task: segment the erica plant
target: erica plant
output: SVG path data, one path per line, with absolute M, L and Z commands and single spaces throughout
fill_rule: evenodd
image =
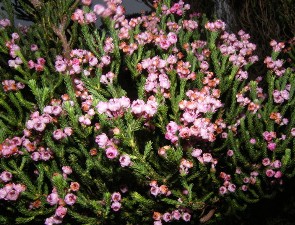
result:
M 140 224 L 194 224 L 220 221 L 226 216 L 245 210 L 248 205 L 273 196 L 284 187 L 284 182 L 295 175 L 294 154 L 295 118 L 294 73 L 293 43 L 270 41 L 274 51 L 265 59 L 260 59 L 255 55 L 256 45 L 251 43 L 250 35 L 241 30 L 236 35 L 226 31 L 226 24 L 220 20 L 208 21 L 201 13 L 187 14 L 190 6 L 182 1 L 173 4 L 168 0 L 154 1 L 154 11 L 127 20 L 121 0 L 106 0 L 104 5 L 92 5 L 90 1 L 56 0 L 52 1 L 33 1 L 32 5 L 21 0 L 24 10 L 34 18 L 34 23 L 29 27 L 17 27 L 8 19 L 0 19 L 1 82 L 0 95 L 0 204 L 1 208 L 0 221 L 4 224 Z M 251 68 L 259 60 L 264 61 L 267 74 L 251 74 Z M 98 28 L 95 22 L 100 18 L 103 25 Z M 11 10 L 8 15 L 13 18 Z

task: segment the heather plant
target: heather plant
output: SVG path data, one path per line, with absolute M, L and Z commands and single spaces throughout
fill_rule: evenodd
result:
M 56 0 L 52 1 L 19 1 L 27 13 L 34 15 L 31 27 L 18 27 L 13 24 L 13 11 L 9 1 L 5 1 L 9 19 L 0 19 L 1 82 L 0 117 L 0 203 L 1 207 L 0 220 L 3 224 L 145 224 L 184 224 L 213 223 L 221 220 L 227 215 L 236 214 L 264 198 L 270 198 L 284 188 L 284 182 L 295 176 L 294 154 L 295 118 L 294 56 L 293 43 L 271 42 L 273 50 L 264 60 L 268 73 L 249 75 L 251 66 L 259 60 L 255 53 L 257 46 L 250 41 L 250 35 L 241 30 L 236 35 L 225 31 L 226 24 L 220 20 L 209 21 L 199 13 L 187 14 L 190 6 L 182 1 L 172 3 L 168 0 L 154 1 L 154 11 L 127 20 L 121 0 L 105 0 L 105 5 L 96 4 L 91 8 L 91 0 Z M 98 28 L 95 22 L 100 18 L 103 24 Z

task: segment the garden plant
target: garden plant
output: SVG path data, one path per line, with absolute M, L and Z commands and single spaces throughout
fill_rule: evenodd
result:
M 91 0 L 43 0 L 19 1 L 25 13 L 31 16 L 33 22 L 29 27 L 14 24 L 14 10 L 10 0 L 3 0 L 7 15 L 0 20 L 0 198 L 0 224 L 103 224 L 107 225 L 166 224 L 211 224 L 223 220 L 226 216 L 240 213 L 252 204 L 275 196 L 295 174 L 295 56 L 294 45 L 295 39 L 283 42 L 273 40 L 269 43 L 273 50 L 266 59 L 260 59 L 254 54 L 258 46 L 251 42 L 251 36 L 242 30 L 235 34 L 227 31 L 225 22 L 219 20 L 209 21 L 200 12 L 188 13 L 190 6 L 181 0 L 177 3 L 172 3 L 168 0 L 154 0 L 154 11 L 131 17 L 126 16 L 121 0 L 105 0 L 105 4 L 92 4 Z M 251 74 L 251 68 L 263 60 L 267 72 L 262 74 Z M 99 19 L 103 25 L 96 25 Z

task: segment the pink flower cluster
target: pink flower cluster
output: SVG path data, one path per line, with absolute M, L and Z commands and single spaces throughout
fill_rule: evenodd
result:
M 211 163 L 211 167 L 214 168 L 218 162 L 217 159 L 213 158 L 212 154 L 207 152 L 207 153 L 205 152 L 203 153 L 202 149 L 193 149 L 191 155 L 196 158 L 197 158 L 200 163 L 202 164 L 206 164 Z
M 279 59 L 280 60 L 274 60 L 270 57 L 269 56 L 265 58 L 264 63 L 266 64 L 267 68 L 274 72 L 278 77 L 280 77 L 285 73 L 286 69 L 283 67 L 284 61 Z
M 32 61 L 34 60 L 29 60 L 28 63 L 28 67 L 31 69 L 35 69 L 35 71 L 40 72 L 44 70 L 44 66 L 46 62 L 47 61 L 43 58 L 39 58 L 38 57 L 37 62 Z
M 277 179 L 281 179 L 283 175 L 281 171 L 279 169 L 281 168 L 282 164 L 280 160 L 274 160 L 272 163 L 271 160 L 268 158 L 264 158 L 262 161 L 262 165 L 266 167 L 265 169 L 265 173 L 267 177 L 271 178 L 272 177 Z M 278 181 L 281 182 L 281 180 Z
M 264 133 L 263 131 L 263 135 L 262 133 L 264 140 L 268 141 L 267 142 L 267 147 L 270 151 L 274 151 L 276 148 L 276 144 L 273 140 L 277 137 L 276 132 L 270 131 L 272 132 L 265 131 Z
M 60 198 L 56 189 L 57 188 L 53 188 L 52 192 L 47 197 L 47 201 L 51 206 L 58 205 L 58 206 L 55 211 L 55 214 L 52 216 L 46 219 L 45 222 L 46 225 L 61 224 L 62 222 L 62 220 L 67 213 L 67 209 L 65 206 L 65 204 L 71 206 L 75 204 L 77 199 L 77 196 L 71 193 L 66 194 L 64 198 Z M 75 191 L 79 190 L 79 185 L 77 182 L 73 182 L 72 181 L 70 190 Z
M 292 85 L 288 85 L 288 87 L 287 85 L 285 90 L 278 91 L 280 90 L 274 90 L 273 92 L 273 96 L 274 102 L 280 104 L 284 102 L 284 101 L 288 101 L 289 99 L 289 93 L 291 86 Z
M 7 171 L 3 171 L 0 175 L 0 183 L 6 183 L 5 185 L 5 186 L 0 189 L 0 200 L 2 199 L 10 201 L 16 201 L 18 198 L 21 192 L 22 192 L 26 190 L 26 186 L 21 184 L 9 183 L 6 182 L 8 182 L 12 180 L 12 175 L 11 173 Z
M 110 71 L 111 72 L 109 72 L 104 75 L 105 74 L 101 75 L 100 80 L 100 82 L 106 85 L 112 84 L 113 82 L 113 80 L 116 76 L 114 73 Z
M 9 49 L 9 53 L 12 58 L 16 60 L 9 60 L 8 62 L 9 66 L 13 67 L 17 67 L 18 65 L 22 64 L 22 60 L 18 57 L 17 56 L 17 52 L 21 50 L 20 49 L 19 45 L 16 44 L 16 42 L 19 38 L 19 35 L 16 33 L 12 33 L 12 37 L 11 40 L 7 41 L 5 45 Z
M 130 99 L 124 96 L 120 98 L 115 98 L 111 99 L 107 102 L 100 101 L 97 105 L 96 107 L 99 114 L 105 114 L 110 118 L 116 117 L 123 116 L 125 111 L 130 108 L 131 112 L 138 117 L 149 118 L 153 117 L 157 111 L 157 108 L 158 104 L 153 96 L 150 97 L 146 103 L 142 100 L 138 99 L 133 101 L 131 105 L 130 103 Z
M 11 173 L 7 171 L 3 171 L 0 175 L 0 181 L 4 182 L 5 183 L 9 181 L 11 181 L 12 177 L 12 174 Z
M 229 193 L 232 193 L 236 191 L 236 185 L 230 182 L 231 178 L 231 175 L 224 173 L 226 172 L 221 172 L 220 174 L 220 178 L 223 179 L 223 184 L 219 189 L 219 193 L 222 195 Z
M 178 37 L 177 39 L 177 34 L 176 34 L 173 32 L 169 32 L 167 35 L 161 34 L 157 36 L 154 40 L 156 45 L 157 45 L 162 49 L 166 50 L 170 48 L 173 45 L 177 43 Z
M 53 138 L 56 140 L 60 140 L 72 135 L 73 131 L 74 130 L 70 127 L 66 127 L 63 129 L 57 129 L 53 131 Z
M 22 153 L 19 149 L 19 148 L 22 144 L 22 139 L 18 137 L 15 137 L 11 139 L 7 139 L 2 143 L 0 145 L 0 158 L 5 158 L 9 157 L 13 155 L 22 154 Z
M 16 201 L 19 197 L 21 192 L 24 192 L 26 190 L 26 186 L 21 184 L 10 183 L 6 183 L 4 187 L 0 188 L 0 200 L 12 201 Z
M 72 14 L 71 18 L 73 21 L 77 21 L 80 24 L 86 24 L 95 23 L 97 19 L 97 17 L 95 13 L 93 12 L 86 13 L 82 10 L 80 9 L 76 9 L 74 13 Z
M 210 119 L 206 118 L 206 114 L 214 113 L 223 106 L 221 102 L 218 98 L 220 93 L 218 89 L 212 89 L 208 86 L 204 86 L 201 91 L 195 90 L 190 90 L 185 93 L 190 100 L 182 100 L 179 104 L 179 108 L 184 111 L 182 115 L 180 120 L 183 124 L 178 126 L 175 122 L 170 122 L 166 127 L 167 132 L 164 137 L 169 140 L 176 145 L 177 141 L 177 130 L 178 132 L 178 136 L 183 139 L 188 139 L 191 137 L 200 138 L 212 142 L 215 140 L 216 132 L 221 133 L 223 128 L 225 128 L 225 124 L 220 120 L 215 122 L 219 124 L 213 124 Z M 215 84 L 211 86 L 214 87 L 219 82 L 215 79 Z
M 24 84 L 20 82 L 17 82 L 16 84 L 15 80 L 4 80 L 2 81 L 3 89 L 5 92 L 12 91 L 17 91 L 21 89 L 25 88 L 25 84 Z
M 130 99 L 124 96 L 120 98 L 115 98 L 111 99 L 107 102 L 100 101 L 96 106 L 97 112 L 100 114 L 106 114 L 109 118 L 123 116 L 125 111 L 130 108 Z
M 193 167 L 193 162 L 189 160 L 182 158 L 180 162 L 179 169 L 179 173 L 183 176 L 188 174 L 189 173 L 189 169 Z
M 254 185 L 256 182 L 257 178 L 256 177 L 260 174 L 256 171 L 252 171 L 248 177 L 248 175 L 243 177 L 243 185 L 239 188 L 243 191 L 247 191 L 249 189 L 249 185 Z M 237 174 L 241 174 L 241 170 L 240 172 L 238 168 L 236 172 Z
M 239 105 L 243 107 L 247 106 L 247 110 L 254 114 L 259 110 L 261 106 L 260 105 L 258 101 L 251 101 L 249 97 L 245 97 L 249 93 L 251 89 L 249 85 L 246 85 L 242 90 L 242 91 L 237 94 L 236 95 L 237 103 L 238 101 Z M 265 98 L 266 97 L 261 88 L 257 88 L 256 90 L 257 98 L 258 99 L 264 100 Z
M 113 139 L 109 139 L 107 135 L 105 133 L 99 134 L 101 135 L 96 136 L 95 142 L 97 143 L 99 147 L 105 150 L 105 155 L 106 153 L 107 158 L 112 159 L 118 157 L 119 153 L 119 152 L 115 144 L 119 140 L 112 138 Z M 124 159 L 122 158 L 121 160 L 123 165 L 125 166 L 130 165 L 128 161 L 128 156 Z
M 44 147 L 39 147 L 37 151 L 32 152 L 31 157 L 33 161 L 46 161 L 50 160 L 53 156 L 53 152 L 48 148 L 45 149 Z
M 26 123 L 26 128 L 29 130 L 34 130 L 38 132 L 41 132 L 45 130 L 47 124 L 51 123 L 53 120 L 51 116 L 47 113 L 41 114 L 37 111 L 36 111 L 32 113 L 29 120 Z M 55 113 L 55 112 L 59 114 L 61 112 L 61 108 L 57 107 L 56 109 L 57 110 L 51 113 Z
M 5 28 L 6 27 L 11 26 L 11 23 L 9 19 L 0 19 L 0 24 L 1 28 Z
M 225 24 L 224 22 L 220 20 L 216 20 L 215 22 L 208 22 L 205 24 L 205 28 L 210 31 L 214 32 L 219 31 L 224 31 L 225 29 Z
M 239 67 L 241 67 L 248 64 L 249 63 L 253 63 L 257 61 L 258 61 L 258 57 L 255 55 L 253 55 L 253 53 L 256 49 L 256 45 L 250 42 L 249 41 L 250 35 L 246 33 L 242 30 L 238 32 L 239 38 L 234 34 L 230 34 L 226 32 L 224 32 L 222 36 L 221 34 L 221 39 L 223 40 L 223 44 L 220 45 L 219 48 L 222 54 L 228 56 L 229 56 L 229 61 L 230 61 L 235 65 Z M 239 76 L 245 78 L 246 76 L 245 72 L 243 70 L 243 73 Z
M 169 8 L 165 5 L 163 5 L 161 9 L 164 12 L 162 13 L 167 15 L 171 14 L 175 14 L 179 16 L 182 16 L 185 12 L 186 11 L 190 9 L 190 5 L 188 4 L 184 4 L 184 1 L 180 0 L 179 2 L 173 4 L 171 8 Z
M 182 209 L 178 210 L 174 210 L 171 212 L 166 212 L 162 214 L 158 212 L 155 212 L 153 213 L 154 225 L 162 225 L 162 221 L 167 222 L 178 221 L 181 219 L 186 222 L 187 222 L 191 220 L 191 214 Z
M 74 49 L 76 50 L 72 50 L 70 54 L 71 58 L 69 61 L 61 56 L 57 56 L 56 58 L 55 65 L 56 72 L 57 71 L 61 73 L 68 72 L 70 75 L 75 74 L 79 74 L 83 72 L 84 75 L 88 76 L 93 68 L 97 66 L 98 64 L 98 59 L 90 52 L 85 50 L 79 49 Z M 84 64 L 86 64 L 86 69 L 82 71 Z
M 289 121 L 287 118 L 283 118 L 281 114 L 278 112 L 272 112 L 270 115 L 269 119 L 270 117 L 270 119 L 276 121 L 274 122 L 280 125 L 281 126 L 286 125 L 290 122 Z M 284 138 L 282 137 L 282 139 L 286 139 Z
M 122 200 L 121 195 L 119 192 L 114 192 L 111 197 L 112 204 L 111 205 L 112 210 L 116 212 L 120 210 L 121 206 L 121 205 L 120 201 Z
M 271 46 L 274 52 L 281 52 L 285 47 L 285 43 L 283 42 L 278 42 L 274 40 L 271 40 L 270 42 L 270 46 Z
M 124 23 L 125 21 L 125 9 L 122 5 L 122 0 L 104 0 L 106 4 L 106 7 L 100 4 L 96 4 L 93 9 L 95 13 L 99 16 L 106 17 L 108 17 L 115 21 L 116 21 L 116 23 L 115 27 L 118 28 L 119 24 L 120 23 Z
M 150 192 L 153 196 L 157 197 L 155 196 L 161 195 L 168 196 L 172 193 L 171 192 L 166 185 L 160 185 L 159 187 L 157 181 L 154 180 L 150 182 Z

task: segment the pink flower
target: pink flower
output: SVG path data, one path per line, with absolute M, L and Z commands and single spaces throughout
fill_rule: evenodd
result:
M 158 221 L 154 221 L 154 225 L 162 225 L 162 224 L 161 220 L 156 220 Z
M 104 6 L 100 4 L 95 4 L 97 5 L 94 5 L 93 11 L 98 15 L 102 15 L 105 10 L 105 7 Z
M 248 189 L 247 185 L 242 185 L 241 187 L 242 191 L 247 191 Z
M 263 134 L 263 136 L 266 141 L 270 141 L 274 138 L 276 138 L 276 133 L 275 132 L 271 132 L 265 131 Z
M 106 154 L 107 158 L 112 159 L 116 158 L 118 155 L 118 151 L 115 147 L 111 146 L 106 149 Z
M 28 67 L 31 69 L 35 68 L 35 63 L 31 60 L 29 60 L 28 63 Z
M 265 158 L 262 160 L 262 164 L 265 166 L 271 165 L 270 164 L 270 159 L 269 158 Z
M 276 179 L 277 177 L 277 179 L 282 177 L 282 172 L 281 171 L 277 171 L 274 176 Z
M 80 188 L 80 184 L 77 182 L 71 182 L 70 187 L 71 191 L 78 191 Z
M 173 219 L 178 220 L 181 218 L 181 215 L 179 211 L 178 210 L 174 210 L 173 212 L 172 210 L 172 215 Z
M 180 128 L 179 132 L 179 136 L 184 139 L 188 139 L 191 135 L 191 132 L 189 128 L 187 127 L 182 127 L 184 128 Z
M 38 152 L 33 152 L 31 155 L 32 160 L 34 161 L 38 161 L 40 158 L 40 153 Z
M 274 151 L 276 147 L 276 143 L 270 142 L 272 143 L 268 143 L 267 147 L 270 151 Z
M 99 114 L 105 113 L 107 111 L 108 107 L 108 103 L 106 102 L 99 102 L 96 107 Z
M 266 171 L 266 176 L 269 177 L 273 177 L 275 175 L 275 171 L 271 170 L 273 169 L 269 169 L 267 170 Z
M 77 197 L 77 196 L 71 193 L 70 193 L 66 195 L 64 199 L 65 203 L 69 205 L 71 205 L 75 204 Z
M 204 162 L 211 162 L 212 158 L 213 159 L 211 154 L 209 153 L 205 153 L 204 152 L 203 157 Z
M 4 199 L 6 197 L 7 193 L 7 191 L 3 188 L 1 188 L 0 191 L 0 199 Z
M 121 203 L 119 202 L 113 202 L 111 206 L 111 207 L 113 210 L 114 211 L 119 211 L 119 210 L 121 207 Z
M 230 157 L 234 155 L 234 154 L 233 150 L 228 150 L 227 153 L 228 156 Z
M 279 167 L 280 169 L 282 164 L 280 160 L 275 160 L 272 164 L 273 167 L 277 169 L 278 169 Z
M 160 192 L 160 190 L 158 186 L 152 186 L 150 190 L 150 191 L 152 195 L 157 196 Z
M 235 192 L 236 188 L 236 185 L 235 185 L 231 183 L 230 183 L 228 187 L 228 190 L 231 192 Z
M 170 121 L 166 127 L 167 132 L 174 134 L 178 131 L 178 127 L 177 123 L 173 122 L 175 121 Z M 293 129 L 295 130 L 295 128 Z M 295 133 L 295 131 L 293 132 Z
M 73 129 L 70 127 L 66 127 L 64 128 L 64 132 L 67 136 L 71 136 L 73 132 Z
M 56 116 L 61 115 L 59 114 L 63 111 L 62 110 L 61 106 L 52 106 L 52 112 L 51 113 Z
M 172 217 L 170 213 L 167 212 L 163 214 L 162 219 L 166 222 L 170 222 L 172 219 Z
M 30 48 L 31 48 L 31 51 L 37 51 L 38 50 L 38 46 L 36 44 L 32 44 Z
M 59 140 L 65 137 L 65 135 L 61 129 L 58 129 L 54 131 L 53 134 L 54 139 Z
M 227 192 L 227 188 L 225 186 L 221 186 L 219 189 L 219 193 L 222 195 L 226 194 Z
M 40 154 L 40 159 L 46 161 L 50 159 L 51 157 L 51 153 L 52 155 L 51 151 L 47 151 L 49 150 L 45 151 L 41 151 Z
M 33 120 L 33 128 L 37 131 L 41 132 L 45 130 L 46 126 L 46 124 L 42 122 L 42 121 L 38 119 L 39 120 Z M 29 120 L 28 123 L 29 125 Z
M 54 205 L 58 203 L 59 199 L 58 193 L 57 192 L 53 192 L 47 196 L 47 201 L 50 205 Z
M 172 44 L 178 43 L 177 42 L 177 35 L 175 33 L 171 32 L 169 32 L 167 36 L 167 40 Z
M 89 64 L 90 66 L 94 66 L 97 65 L 98 61 L 98 59 L 97 58 L 93 56 L 94 57 L 90 57 L 89 60 Z
M 190 221 L 191 217 L 191 215 L 189 213 L 185 212 L 184 214 L 183 212 L 182 219 L 187 222 Z
M 66 175 L 70 175 L 72 172 L 72 168 L 69 166 L 63 166 L 62 169 L 63 173 L 68 174 Z
M 18 191 L 14 190 L 9 190 L 11 191 L 8 191 L 6 196 L 5 199 L 5 200 L 16 201 L 19 196 L 20 193 Z
M 67 211 L 67 208 L 63 207 L 64 206 L 60 206 L 56 209 L 55 214 L 55 216 L 57 216 L 61 218 L 62 218 L 66 215 Z
M 111 198 L 113 202 L 117 202 L 121 201 L 121 194 L 118 192 L 114 192 L 111 197 Z
M 106 145 L 109 140 L 106 134 L 105 133 L 101 133 L 103 134 L 96 136 L 95 142 L 99 145 L 100 148 L 106 148 Z
M 48 218 L 47 217 L 44 224 L 46 225 L 61 224 L 62 222 L 63 221 L 59 218 L 55 216 L 52 216 Z
M 202 150 L 200 149 L 194 149 L 191 154 L 193 157 L 197 157 L 201 156 L 202 152 Z
M 6 183 L 7 182 L 11 180 L 12 178 L 12 174 L 11 173 L 7 171 L 3 171 L 0 175 L 0 179 L 4 182 Z
M 62 60 L 59 60 L 55 62 L 55 68 L 57 72 L 62 72 L 66 71 L 67 67 L 67 63 L 66 62 Z
M 91 5 L 92 1 L 93 0 L 81 0 L 82 4 L 87 6 Z
M 122 167 L 130 166 L 131 164 L 131 160 L 129 156 L 130 155 L 126 155 L 127 154 L 120 156 L 120 157 L 119 161 Z

